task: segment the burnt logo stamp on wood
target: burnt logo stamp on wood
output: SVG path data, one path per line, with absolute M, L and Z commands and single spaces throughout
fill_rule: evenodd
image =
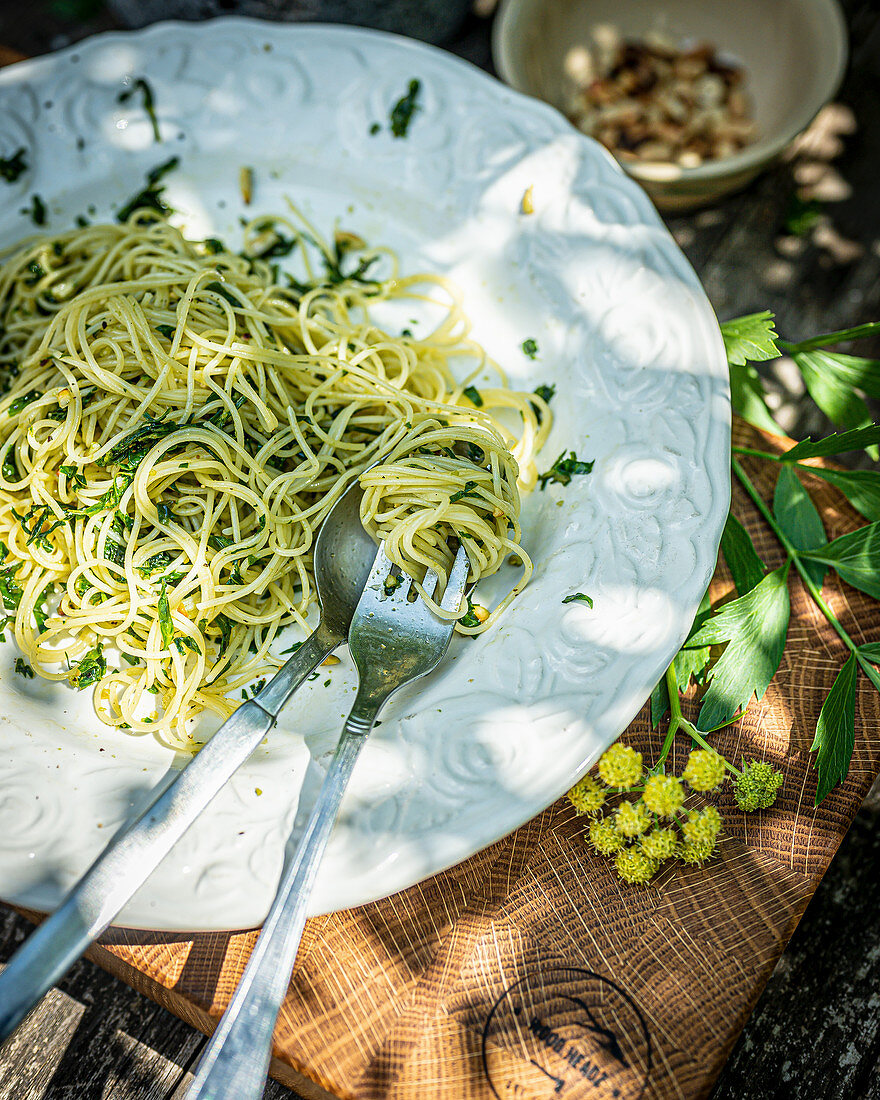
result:
M 633 998 L 612 980 L 590 970 L 564 966 L 553 966 L 536 970 L 507 988 L 494 1004 L 485 1023 L 482 1036 L 482 1060 L 486 1078 L 496 1100 L 554 1100 L 638 1100 L 643 1096 L 651 1072 L 652 1054 L 651 1037 L 643 1014 Z

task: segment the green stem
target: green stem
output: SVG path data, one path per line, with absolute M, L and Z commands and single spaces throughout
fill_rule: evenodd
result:
M 784 460 L 784 455 L 779 455 L 752 448 L 732 445 L 731 449 L 733 453 L 779 462 Z
M 665 675 L 670 705 L 670 721 L 668 730 L 656 764 L 652 770 L 655 774 L 661 772 L 672 746 L 676 734 L 680 729 L 689 734 L 695 742 L 708 751 L 718 752 L 707 741 L 704 736 L 694 724 L 684 717 L 681 707 L 675 670 L 674 661 L 671 661 Z M 738 777 L 742 773 L 733 765 L 722 757 L 727 768 Z M 730 720 L 731 722 L 741 717 L 741 713 Z
M 664 742 L 657 760 L 652 770 L 655 774 L 662 772 L 676 734 L 678 730 L 685 721 L 681 709 L 674 663 L 673 659 L 666 670 L 665 676 L 670 707 L 670 722 Z
M 794 564 L 806 589 L 817 606 L 850 650 L 857 654 L 858 647 L 838 620 L 823 598 L 821 592 L 808 574 L 797 549 L 783 531 L 770 510 L 736 459 L 732 458 L 732 467 L 738 479 L 785 550 L 789 558 Z

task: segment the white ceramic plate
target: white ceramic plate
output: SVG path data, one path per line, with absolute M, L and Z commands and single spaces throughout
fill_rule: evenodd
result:
M 14 184 L 0 183 L 0 242 L 10 243 L 33 229 L 23 210 L 38 192 L 49 206 L 49 228 L 66 228 L 92 205 L 104 217 L 142 186 L 145 171 L 176 153 L 182 166 L 167 178 L 169 199 L 189 231 L 235 238 L 242 207 L 237 185 L 240 165 L 255 168 L 254 213 L 279 210 L 288 194 L 326 231 L 334 221 L 399 251 L 405 268 L 447 272 L 462 285 L 477 336 L 523 389 L 554 382 L 555 425 L 543 468 L 565 448 L 595 462 L 593 473 L 533 494 L 524 511 L 525 544 L 537 565 L 535 579 L 494 630 L 476 640 L 457 639 L 443 668 L 390 705 L 358 764 L 313 895 L 312 913 L 357 905 L 400 889 L 468 856 L 521 824 L 562 794 L 630 722 L 684 637 L 712 572 L 729 495 L 729 394 L 723 347 L 713 313 L 693 273 L 641 192 L 597 145 L 575 133 L 559 115 L 444 53 L 404 39 L 342 27 L 280 25 L 230 19 L 201 24 L 163 24 L 138 33 L 106 35 L 0 73 L 0 156 L 25 147 L 29 170 Z M 0 896 L 36 908 L 51 909 L 146 790 L 176 762 L 153 741 L 102 728 L 83 694 L 15 675 L 9 646 L 0 649 Z M 225 929 L 258 924 L 269 906 L 309 752 L 319 756 L 331 747 L 353 693 L 353 675 L 346 661 L 299 694 L 281 723 L 126 908 L 119 923 L 158 929 Z M 412 77 L 421 80 L 420 107 L 405 138 L 390 136 L 387 116 Z M 153 88 L 162 141 L 157 145 L 138 94 L 120 104 L 118 94 L 140 76 Z M 576 590 L 592 596 L 595 605 L 561 602 Z M 534 214 L 520 214 L 521 197 L 532 186 Z M 534 362 L 520 350 L 527 337 L 540 347 Z

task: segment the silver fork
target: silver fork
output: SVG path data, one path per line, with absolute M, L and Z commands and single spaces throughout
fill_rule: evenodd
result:
M 286 863 L 276 896 L 239 984 L 203 1055 L 185 1100 L 254 1100 L 262 1096 L 269 1067 L 273 1030 L 280 1007 L 287 990 L 305 922 L 305 913 L 311 889 L 353 767 L 382 707 L 395 691 L 434 670 L 447 650 L 455 623 L 435 616 L 420 597 L 411 601 L 412 583 L 404 574 L 393 591 L 385 583 L 392 566 L 381 542 L 370 575 L 354 613 L 349 631 L 349 647 L 359 674 L 359 687 L 324 780 L 309 812 L 304 788 L 296 820 L 306 819 L 291 858 Z M 459 607 L 469 571 L 466 553 L 459 548 L 440 605 L 452 612 Z M 429 570 L 423 586 L 427 595 L 434 595 L 438 582 L 437 574 Z

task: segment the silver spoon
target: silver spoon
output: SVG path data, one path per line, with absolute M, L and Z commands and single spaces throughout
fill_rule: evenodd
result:
M 349 626 L 376 555 L 376 546 L 363 528 L 359 513 L 362 491 L 356 482 L 341 496 L 323 522 L 314 547 L 314 572 L 321 614 L 317 628 L 269 682 L 257 698 L 242 704 L 184 769 L 167 782 L 159 783 L 149 804 L 138 815 L 126 822 L 49 918 L 22 945 L 0 975 L 0 1042 L 6 1039 L 43 996 L 106 927 L 222 787 L 270 731 L 285 703 L 315 668 L 347 638 Z

